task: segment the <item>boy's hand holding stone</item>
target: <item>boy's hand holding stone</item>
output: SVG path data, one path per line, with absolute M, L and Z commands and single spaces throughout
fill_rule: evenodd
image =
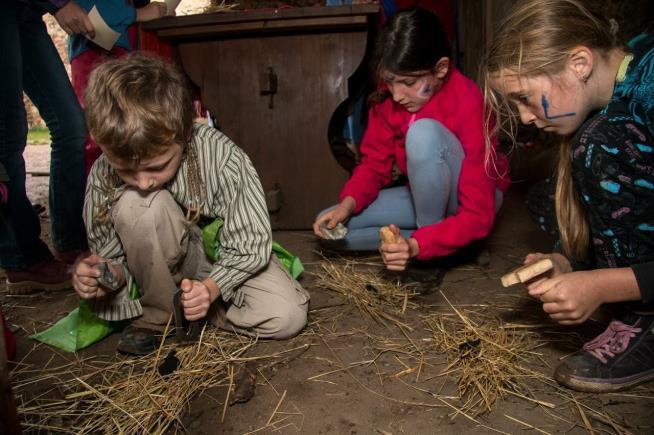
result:
M 88 299 L 103 297 L 110 291 L 99 284 L 98 279 L 102 272 L 94 266 L 101 263 L 107 263 L 113 274 L 117 279 L 121 287 L 125 282 L 125 277 L 122 268 L 114 266 L 109 263 L 103 258 L 95 254 L 93 254 L 81 260 L 76 264 L 72 280 L 74 289 L 81 298 Z
M 181 297 L 181 302 L 184 312 L 184 316 L 187 320 L 192 321 L 203 319 L 207 314 L 210 306 L 213 301 L 217 299 L 220 293 L 216 284 L 210 278 L 204 281 L 199 281 L 187 279 L 182 280 L 180 286 L 183 293 Z

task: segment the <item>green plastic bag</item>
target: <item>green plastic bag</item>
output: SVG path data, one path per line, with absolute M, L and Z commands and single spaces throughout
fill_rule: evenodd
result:
M 96 343 L 112 333 L 120 331 L 129 324 L 129 320 L 114 322 L 101 319 L 94 314 L 86 300 L 80 300 L 80 306 L 72 311 L 65 317 L 49 328 L 32 336 L 32 338 L 68 352 L 75 352 Z M 224 221 L 218 218 L 210 224 L 203 228 L 203 246 L 205 253 L 212 261 L 216 261 L 218 257 L 219 237 Z M 304 270 L 303 266 L 299 258 L 293 255 L 273 240 L 272 251 L 296 280 Z M 130 291 L 130 299 L 138 299 L 140 295 L 135 282 Z
M 301 275 L 304 270 L 303 265 L 299 257 L 295 256 L 288 251 L 284 248 L 277 242 L 273 241 L 272 248 L 272 253 L 277 256 L 277 257 L 283 265 L 289 272 L 294 279 L 297 279 Z
M 68 352 L 74 352 L 89 346 L 97 342 L 111 333 L 122 330 L 130 321 L 111 322 L 101 319 L 96 316 L 91 309 L 87 300 L 80 300 L 79 307 L 75 309 L 51 327 L 43 331 L 32 336 L 32 338 Z
M 219 234 L 224 224 L 223 219 L 217 218 L 210 224 L 203 228 L 203 248 L 206 255 L 214 262 L 218 259 L 218 250 L 220 246 L 219 238 Z M 295 279 L 300 276 L 304 269 L 299 257 L 293 255 L 278 243 L 273 240 L 272 247 L 272 252 Z

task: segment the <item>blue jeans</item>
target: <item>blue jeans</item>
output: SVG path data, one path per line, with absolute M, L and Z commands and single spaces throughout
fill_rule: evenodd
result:
M 27 135 L 27 120 L 22 98 L 24 90 L 35 104 L 50 130 L 52 139 L 49 193 L 49 205 L 53 246 L 60 251 L 86 248 L 86 235 L 82 217 L 85 179 L 83 149 L 86 138 L 86 130 L 83 113 L 74 93 L 65 69 L 42 20 L 41 14 L 29 6 L 13 0 L 6 0 L 0 3 L 0 67 L 0 161 L 5 167 L 10 179 L 8 183 L 9 195 L 8 202 L 0 212 L 0 267 L 9 270 L 22 269 L 40 261 L 51 259 L 52 255 L 46 244 L 40 238 L 40 221 L 27 197 L 25 188 L 26 174 L 23 156 Z
M 406 140 L 407 168 L 410 190 L 407 186 L 395 187 L 381 190 L 376 200 L 359 214 L 351 218 L 347 223 L 348 233 L 342 242 L 337 244 L 340 249 L 360 251 L 377 250 L 380 244 L 379 229 L 385 225 L 394 224 L 399 227 L 403 236 L 408 237 L 417 228 L 438 223 L 446 217 L 456 213 L 458 206 L 458 181 L 463 160 L 465 155 L 459 140 L 449 130 L 436 120 L 430 119 L 420 119 L 412 124 L 407 133 Z M 502 200 L 502 192 L 496 191 L 496 210 L 500 207 Z M 335 207 L 334 205 L 320 213 L 321 214 Z

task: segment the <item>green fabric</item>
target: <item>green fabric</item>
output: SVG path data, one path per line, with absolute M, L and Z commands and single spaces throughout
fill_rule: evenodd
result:
M 217 218 L 210 224 L 204 227 L 202 232 L 203 244 L 203 248 L 206 255 L 214 262 L 218 259 L 219 238 L 219 234 L 224 224 L 224 220 Z
M 214 263 L 219 257 L 218 252 L 220 247 L 219 234 L 224 224 L 223 219 L 217 218 L 210 224 L 203 228 L 203 246 L 205 253 Z M 304 270 L 303 265 L 300 259 L 289 252 L 278 243 L 273 240 L 272 249 L 272 253 L 276 255 L 283 265 L 296 280 Z
M 74 352 L 89 346 L 114 332 L 122 330 L 130 321 L 111 322 L 98 318 L 92 311 L 87 300 L 80 300 L 79 306 L 50 328 L 32 336 L 32 338 L 68 352 Z
M 51 327 L 32 336 L 32 338 L 68 352 L 75 352 L 99 341 L 111 333 L 119 331 L 129 324 L 129 320 L 112 322 L 101 319 L 94 314 L 86 300 L 80 300 L 79 307 L 74 310 Z M 223 219 L 218 218 L 203 228 L 203 247 L 206 255 L 214 262 L 218 259 L 219 241 L 219 235 L 224 223 Z M 278 243 L 273 241 L 272 251 L 278 258 L 291 275 L 296 279 L 300 276 L 304 269 L 301 260 L 289 252 Z M 134 281 L 130 291 L 130 299 L 136 299 L 140 297 L 138 287 Z
M 304 270 L 303 265 L 299 257 L 295 256 L 288 251 L 284 248 L 277 242 L 273 241 L 272 248 L 272 253 L 276 255 L 283 265 L 289 272 L 294 279 L 296 279 L 301 275 Z

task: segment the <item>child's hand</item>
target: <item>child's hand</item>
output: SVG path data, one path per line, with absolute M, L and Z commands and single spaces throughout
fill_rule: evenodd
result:
M 95 31 L 93 25 L 88 17 L 87 12 L 74 1 L 69 1 L 54 14 L 55 18 L 64 31 L 69 35 L 76 34 L 81 34 L 87 37 L 91 38 L 95 37 Z
M 552 278 L 542 279 L 540 283 L 528 291 L 530 295 L 540 299 L 543 303 L 543 310 L 554 320 L 563 325 L 570 325 L 582 323 L 589 318 L 598 307 L 604 302 L 597 288 L 597 281 L 593 275 L 593 271 L 580 271 L 560 274 Z
M 206 317 L 210 306 L 213 301 L 211 295 L 209 288 L 203 282 L 189 279 L 183 279 L 181 282 L 180 287 L 183 293 L 180 300 L 183 308 L 185 318 L 190 321 L 200 320 Z
M 348 196 L 335 208 L 319 216 L 316 220 L 313 225 L 314 234 L 319 238 L 323 238 L 320 228 L 321 223 L 326 222 L 326 226 L 328 229 L 332 229 L 339 223 L 343 223 L 347 221 L 355 207 L 355 200 L 351 197 Z
M 97 279 L 100 275 L 100 271 L 93 267 L 94 265 L 107 261 L 96 254 L 91 255 L 82 259 L 76 264 L 72 279 L 73 287 L 81 299 L 92 299 L 102 297 L 106 295 L 106 291 L 100 287 Z
M 167 15 L 167 7 L 166 3 L 162 2 L 152 2 L 142 7 L 136 9 L 136 21 L 141 22 L 149 21 L 160 18 Z M 174 15 L 174 11 L 173 13 L 170 15 Z
M 382 256 L 382 258 L 388 270 L 395 271 L 404 271 L 406 268 L 410 259 L 417 254 L 417 242 L 412 238 L 407 239 L 401 236 L 399 228 L 395 225 L 390 225 L 390 229 L 395 235 L 395 243 L 381 243 L 379 250 Z
M 553 264 L 553 268 L 549 271 L 530 280 L 527 287 L 533 297 L 537 297 L 541 294 L 536 293 L 536 288 L 547 279 L 553 278 L 562 274 L 572 272 L 572 268 L 568 259 L 562 255 L 557 253 L 553 253 L 548 255 L 541 253 L 531 253 L 526 256 L 523 264 L 527 265 L 538 261 L 549 256 L 549 257 Z

